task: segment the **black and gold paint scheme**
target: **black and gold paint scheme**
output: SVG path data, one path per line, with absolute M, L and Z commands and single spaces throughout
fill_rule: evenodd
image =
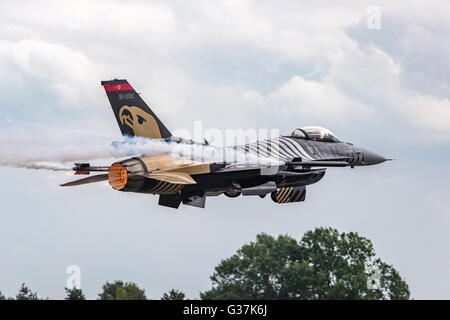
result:
M 131 130 L 134 136 L 146 137 L 153 139 L 161 139 L 162 137 L 160 129 L 157 122 L 153 116 L 147 113 L 139 107 L 135 106 L 130 106 L 124 105 L 119 111 L 120 125 L 128 127 L 127 130 Z
M 272 192 L 271 197 L 273 201 L 280 204 L 287 203 L 304 201 L 305 200 L 306 192 L 306 188 L 303 186 L 298 186 L 294 187 L 287 187 L 279 188 L 276 192 Z
M 191 160 L 166 154 L 166 155 L 139 157 L 128 159 L 114 164 L 110 167 L 109 178 L 110 185 L 117 190 L 129 192 L 134 192 L 156 194 L 179 194 L 185 185 L 195 185 L 197 182 L 193 179 L 191 175 L 204 174 L 210 173 L 210 164 L 198 163 Z M 173 181 L 180 181 L 183 183 L 173 183 Z M 178 175 L 180 178 L 176 179 Z
M 132 90 L 108 91 L 106 92 L 122 134 L 128 136 L 136 136 L 145 137 L 153 139 L 167 139 L 172 136 L 168 129 L 164 125 L 134 89 Z M 101 82 L 102 86 L 129 85 L 127 80 L 120 80 L 116 79 L 114 80 Z
M 117 162 L 103 170 L 109 173 L 79 180 L 63 185 L 71 186 L 108 180 L 113 188 L 120 191 L 153 194 L 159 194 L 159 204 L 177 209 L 180 203 L 204 208 L 206 197 L 224 194 L 229 197 L 257 195 L 263 198 L 270 193 L 272 201 L 281 204 L 304 201 L 306 194 L 305 186 L 316 183 L 325 176 L 325 167 L 363 166 L 380 163 L 387 160 L 382 157 L 348 143 L 336 141 L 318 141 L 301 129 L 296 129 L 293 133 L 270 139 L 235 147 L 235 149 L 263 157 L 278 158 L 280 163 L 269 168 L 261 166 L 236 166 L 232 163 L 221 162 L 213 163 L 203 163 L 180 157 L 175 157 L 168 154 L 156 156 L 136 157 Z M 126 80 L 102 81 L 122 134 L 126 136 L 135 136 L 166 140 L 175 143 L 187 143 L 207 146 L 207 142 L 201 143 L 174 137 Z M 76 172 L 87 174 L 91 171 L 89 165 L 81 167 L 77 166 Z
M 154 188 L 150 189 L 150 193 L 155 194 L 176 194 L 182 189 L 184 185 L 180 184 L 174 184 L 167 182 L 162 181 L 158 181 Z

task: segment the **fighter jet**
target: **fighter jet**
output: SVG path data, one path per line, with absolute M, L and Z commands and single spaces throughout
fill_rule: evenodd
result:
M 343 141 L 329 130 L 314 125 L 295 129 L 289 133 L 273 139 L 263 140 L 240 146 L 235 146 L 234 150 L 248 154 L 280 160 L 277 165 L 237 165 L 231 162 L 206 162 L 171 154 L 135 157 L 116 162 L 109 166 L 93 167 L 88 164 L 75 164 L 74 170 L 76 174 L 88 174 L 92 172 L 107 172 L 64 184 L 62 186 L 73 186 L 102 181 L 109 181 L 110 186 L 115 190 L 159 195 L 159 205 L 176 208 L 182 204 L 204 208 L 206 197 L 224 195 L 231 198 L 242 196 L 257 196 L 264 198 L 267 194 L 277 205 L 305 201 L 306 186 L 317 182 L 323 178 L 327 167 L 350 167 L 374 165 L 389 160 L 373 152 Z M 180 143 L 206 146 L 208 142 L 196 142 L 173 136 L 156 115 L 127 81 L 115 79 L 101 82 L 106 92 L 122 134 L 128 137 L 143 137 L 173 143 Z

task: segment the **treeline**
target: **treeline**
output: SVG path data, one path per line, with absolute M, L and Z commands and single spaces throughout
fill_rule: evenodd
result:
M 245 299 L 250 300 L 266 299 L 270 300 L 283 299 L 410 299 L 410 288 L 395 268 L 377 258 L 371 241 L 353 232 L 340 234 L 335 228 L 316 228 L 315 230 L 306 232 L 299 241 L 285 234 L 275 238 L 264 233 L 258 234 L 255 241 L 244 245 L 232 256 L 221 261 L 210 278 L 212 282 L 211 289 L 200 293 L 200 299 L 209 300 Z M 104 283 L 102 292 L 98 296 L 98 300 L 148 300 L 144 289 L 140 289 L 135 283 L 129 282 L 116 281 Z M 0 294 L 0 299 L 33 300 L 39 299 L 36 292 L 33 292 L 23 284 L 18 293 L 14 298 L 7 298 Z M 86 300 L 85 296 L 81 289 L 66 289 L 66 300 Z M 185 294 L 177 290 L 172 290 L 162 296 L 161 300 L 185 300 Z
M 98 300 L 148 300 L 144 289 L 139 288 L 136 284 L 132 282 L 115 281 L 113 282 L 106 282 L 103 286 L 103 291 L 98 296 Z M 23 283 L 16 296 L 12 297 L 5 297 L 0 291 L 0 300 L 47 300 L 50 298 L 44 298 L 46 299 L 39 298 L 37 292 L 33 292 Z M 82 289 L 75 288 L 65 288 L 66 294 L 65 300 L 86 300 L 86 297 Z M 160 300 L 185 300 L 185 294 L 180 291 L 172 289 L 168 293 L 164 293 Z

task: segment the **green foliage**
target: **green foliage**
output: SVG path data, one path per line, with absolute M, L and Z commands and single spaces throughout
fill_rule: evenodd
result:
M 39 300 L 39 299 L 36 292 L 32 292 L 23 282 L 19 291 L 19 292 L 16 296 L 16 300 Z
M 112 283 L 107 282 L 103 286 L 103 292 L 99 294 L 99 300 L 146 300 L 145 290 L 139 288 L 135 283 L 129 282 L 131 283 L 120 281 L 115 281 Z
M 330 228 L 318 228 L 313 231 L 307 231 L 299 242 L 288 236 L 280 236 L 276 239 L 269 235 L 263 233 L 258 235 L 256 241 L 245 245 L 237 251 L 235 255 L 222 261 L 216 268 L 211 278 L 214 287 L 210 290 L 200 294 L 201 298 L 205 300 L 212 299 L 409 299 L 410 294 L 408 286 L 393 267 L 375 258 L 375 253 L 371 241 L 352 232 L 339 234 L 337 230 Z M 368 286 L 368 281 L 375 277 L 377 272 L 379 282 L 376 287 Z M 378 271 L 368 271 L 370 266 Z
M 70 289 L 66 287 L 65 290 L 67 295 L 65 298 L 65 300 L 86 300 L 86 298 L 82 291 L 82 289 L 78 289 L 75 287 L 74 287 L 71 289 Z
M 162 300 L 183 300 L 185 299 L 185 295 L 183 292 L 176 290 L 173 289 L 168 292 L 169 293 L 164 293 L 161 299 Z
M 7 298 L 3 295 L 1 291 L 0 292 L 0 300 L 7 300 Z

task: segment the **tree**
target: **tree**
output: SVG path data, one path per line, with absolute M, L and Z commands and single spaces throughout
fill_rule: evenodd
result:
M 120 281 L 115 281 L 112 283 L 107 282 L 103 286 L 103 292 L 99 294 L 99 300 L 146 300 L 145 290 L 139 288 L 135 283 L 129 282 L 131 283 Z
M 0 300 L 7 300 L 6 296 L 3 295 L 1 291 L 0 292 Z
M 256 242 L 250 242 L 239 249 L 236 254 L 227 259 L 222 260 L 211 277 L 213 284 L 212 289 L 200 294 L 201 299 L 207 300 L 212 299 L 409 299 L 410 293 L 408 286 L 393 267 L 375 258 L 375 253 L 371 241 L 352 232 L 339 234 L 337 230 L 330 228 L 316 228 L 315 230 L 306 232 L 299 242 L 288 236 L 280 236 L 276 239 L 264 233 L 257 235 Z
M 75 287 L 74 287 L 71 289 L 70 289 L 66 287 L 64 288 L 65 290 L 67 295 L 65 298 L 65 300 L 86 300 L 86 298 L 82 291 L 82 288 L 78 289 Z
M 19 292 L 16 296 L 16 300 L 39 300 L 39 299 L 36 292 L 32 292 L 26 285 L 25 287 L 25 283 L 22 283 L 20 290 L 19 288 Z
M 183 300 L 185 299 L 185 295 L 183 292 L 176 290 L 173 289 L 168 292 L 169 293 L 164 293 L 161 299 L 162 300 Z

